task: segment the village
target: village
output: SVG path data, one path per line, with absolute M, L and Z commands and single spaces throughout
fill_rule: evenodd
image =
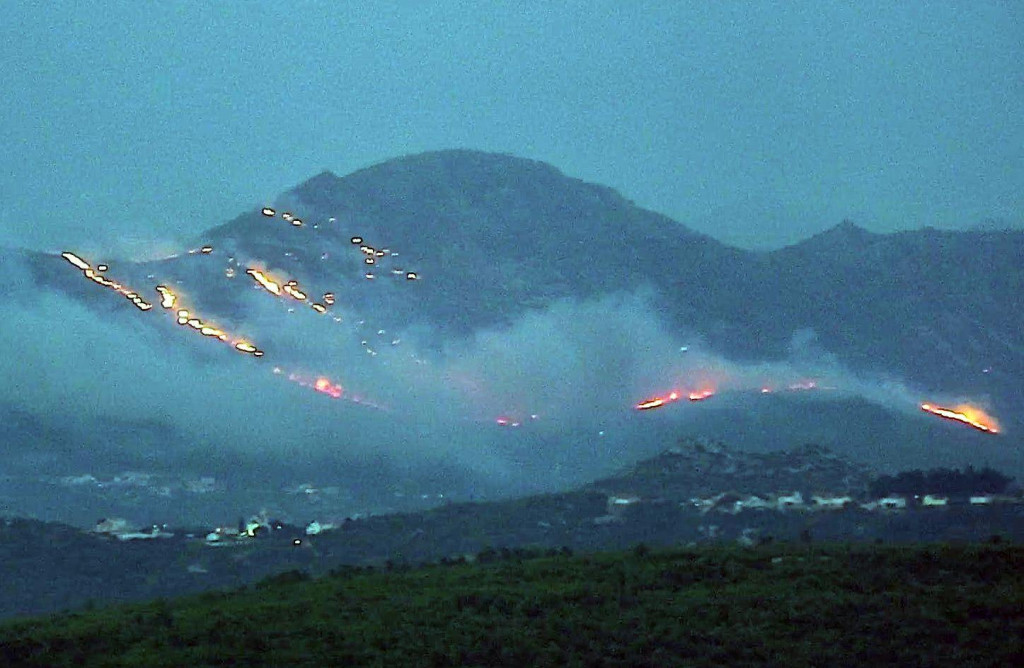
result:
M 932 494 L 916 495 L 890 495 L 875 499 L 859 500 L 848 494 L 813 494 L 806 497 L 799 491 L 743 495 L 732 492 L 723 492 L 709 497 L 693 497 L 679 504 L 681 510 L 703 515 L 718 513 L 736 515 L 746 512 L 809 513 L 839 512 L 857 509 L 874 513 L 939 512 L 945 508 L 984 508 L 996 506 L 1024 505 L 1024 495 L 981 492 L 964 496 Z M 349 524 L 375 515 L 355 515 L 335 521 L 312 520 L 302 525 L 292 525 L 272 517 L 264 510 L 234 525 L 221 525 L 210 528 L 206 533 L 186 533 L 183 537 L 187 540 L 215 548 L 245 545 L 268 536 L 286 537 L 296 547 L 303 546 L 304 538 L 338 530 Z M 104 518 L 90 532 L 121 541 L 153 540 L 173 538 L 176 534 L 165 524 L 155 524 L 141 530 L 122 518 Z M 596 525 L 627 522 L 632 511 L 650 503 L 664 503 L 661 499 L 646 500 L 637 495 L 624 494 L 607 496 L 606 513 L 592 518 L 592 523 Z

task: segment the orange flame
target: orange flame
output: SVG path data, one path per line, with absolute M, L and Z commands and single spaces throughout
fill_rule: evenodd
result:
M 249 275 L 261 286 L 271 293 L 278 297 L 281 293 L 281 286 L 261 271 L 250 267 L 246 272 Z
M 66 251 L 61 254 L 62 258 L 80 270 L 86 278 L 100 285 L 111 289 L 128 299 L 140 310 L 145 311 L 152 309 L 152 305 L 140 297 L 138 293 L 115 281 L 108 279 L 99 272 L 107 271 L 107 265 L 101 264 L 94 270 L 90 264 L 72 252 Z
M 328 378 L 320 376 L 316 381 L 313 388 L 318 392 L 325 394 L 336 399 L 341 397 L 343 393 L 343 387 L 339 384 L 332 384 Z
M 714 390 L 709 389 L 705 389 L 697 392 L 690 392 L 688 395 L 688 399 L 693 402 L 697 401 L 701 401 L 706 399 L 714 395 Z
M 683 395 L 678 391 L 672 391 L 664 395 L 655 396 L 635 404 L 634 408 L 637 410 L 649 410 L 661 407 L 669 403 L 679 401 Z M 701 401 L 714 395 L 715 391 L 712 389 L 704 389 L 702 390 L 689 392 L 685 395 L 688 400 L 692 402 Z
M 996 434 L 1000 433 L 1000 428 L 997 420 L 981 409 L 967 404 L 962 404 L 951 408 L 947 408 L 926 403 L 922 403 L 920 407 L 923 411 L 951 420 L 960 422 L 986 433 Z

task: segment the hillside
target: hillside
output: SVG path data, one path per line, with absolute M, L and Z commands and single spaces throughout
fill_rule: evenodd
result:
M 759 453 L 737 451 L 720 443 L 702 443 L 698 441 L 681 445 L 630 467 L 621 474 L 591 484 L 586 488 L 609 493 L 630 494 L 676 502 L 684 502 L 694 497 L 711 496 L 725 491 L 743 495 L 765 495 L 785 491 L 800 491 L 807 496 L 819 492 L 825 492 L 863 496 L 873 475 L 872 470 L 842 458 L 825 448 L 811 445 L 786 451 Z
M 428 322 L 441 338 L 508 323 L 532 309 L 540 309 L 563 297 L 585 298 L 653 286 L 659 309 L 674 327 L 703 336 L 717 352 L 743 359 L 760 360 L 785 356 L 795 333 L 813 329 L 820 345 L 853 368 L 891 374 L 926 389 L 989 394 L 1010 407 L 1024 409 L 1024 396 L 1015 380 L 1024 373 L 1024 309 L 1018 295 L 1024 293 L 1024 231 L 920 231 L 883 235 L 869 233 L 847 222 L 796 245 L 766 254 L 732 249 L 661 215 L 638 207 L 609 188 L 572 179 L 547 164 L 504 155 L 454 149 L 399 158 L 341 177 L 325 171 L 281 196 L 280 203 L 308 220 L 301 228 L 269 223 L 256 209 L 208 231 L 195 245 L 212 244 L 217 263 L 192 254 L 121 269 L 141 279 L 149 273 L 180 284 L 201 307 L 234 318 L 242 312 L 241 292 L 222 278 L 225 255 L 256 259 L 310 284 L 330 283 L 342 301 L 359 309 L 371 309 L 382 328 Z M 364 289 L 362 255 L 349 253 L 353 235 L 401 253 L 386 265 L 415 270 L 426 280 L 413 291 L 380 280 L 371 293 Z M 44 257 L 34 257 L 37 280 L 83 296 L 89 287 L 54 269 Z
M 966 501 L 928 509 L 911 497 L 906 508 L 887 510 L 867 490 L 875 476 L 822 448 L 808 447 L 767 455 L 731 450 L 719 445 L 697 443 L 674 448 L 615 475 L 572 491 L 484 503 L 450 503 L 432 510 L 346 518 L 333 527 L 321 516 L 323 530 L 310 533 L 306 526 L 264 517 L 255 536 L 239 535 L 237 523 L 191 528 L 163 527 L 159 538 L 122 541 L 114 534 L 79 530 L 59 524 L 20 519 L 0 521 L 0 558 L 6 575 L 0 598 L 0 618 L 75 609 L 104 602 L 147 600 L 246 585 L 272 574 L 297 569 L 320 575 L 344 565 L 422 564 L 490 551 L 568 549 L 581 552 L 622 549 L 641 543 L 653 546 L 803 542 L 905 543 L 947 541 L 1024 540 L 1024 506 L 1019 495 L 1006 495 L 977 506 Z M 797 504 L 784 501 L 797 493 L 803 495 Z M 940 491 L 914 488 L 913 494 Z
M 214 492 L 245 506 L 286 507 L 303 521 L 307 505 L 274 501 L 302 485 L 340 491 L 330 504 L 339 512 L 413 510 L 425 506 L 393 501 L 399 498 L 476 499 L 565 490 L 656 453 L 679 434 L 706 436 L 761 453 L 815 441 L 863 465 L 893 468 L 986 465 L 1022 475 L 1024 344 L 1024 231 L 870 233 L 847 222 L 794 246 L 763 254 L 731 248 L 632 202 L 609 188 L 576 180 L 550 165 L 506 155 L 454 149 L 398 158 L 343 176 L 325 172 L 207 232 L 189 249 L 146 262 L 87 257 L 94 266 L 110 261 L 109 277 L 97 281 L 61 255 L 3 249 L 0 295 L 10 338 L 44 375 L 15 368 L 0 404 L 0 442 L 11 455 L 0 483 L 0 504 L 12 513 L 79 523 L 107 514 L 137 512 L 139 521 L 184 522 L 168 513 L 179 507 L 205 522 L 210 506 L 182 493 L 182 479 L 166 484 L 166 496 L 154 499 L 149 492 L 112 499 L 111 488 L 67 489 L 38 476 L 109 480 L 127 470 L 158 478 L 215 479 Z M 1002 426 L 997 437 L 920 414 L 925 400 L 952 406 L 966 401 L 997 416 Z M 708 402 L 640 415 L 631 408 L 648 394 L 706 381 L 720 391 Z M 105 283 L 116 279 L 153 302 L 146 314 Z M 818 372 L 843 382 L 811 392 L 788 391 Z M 124 411 L 114 395 L 154 395 L 132 415 Z M 75 517 L 52 502 L 55 488 L 74 497 Z M 120 371 L 116 392 L 102 387 L 105 367 Z M 175 292 L 176 306 L 161 307 L 158 285 Z M 335 404 L 313 393 L 322 373 Z M 136 367 L 149 372 L 144 393 L 135 385 Z M 264 272 L 273 280 L 264 286 L 249 271 Z M 762 396 L 762 381 L 780 391 Z
M 1024 623 L 1018 611 L 1024 602 L 1024 549 L 1000 546 L 828 547 L 790 547 L 749 549 L 711 548 L 584 555 L 531 552 L 482 553 L 475 564 L 458 563 L 415 569 L 344 569 L 314 581 L 295 571 L 233 593 L 212 593 L 177 601 L 110 608 L 0 626 L 0 655 L 9 664 L 29 666 L 98 665 L 572 665 L 644 666 L 799 665 L 889 665 L 980 666 L 1013 665 L 1024 648 Z

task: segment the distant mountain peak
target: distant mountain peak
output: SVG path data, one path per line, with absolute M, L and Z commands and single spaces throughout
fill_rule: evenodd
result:
M 860 239 L 877 236 L 873 233 L 860 226 L 848 219 L 844 219 L 838 224 L 816 236 L 841 239 L 855 238 Z

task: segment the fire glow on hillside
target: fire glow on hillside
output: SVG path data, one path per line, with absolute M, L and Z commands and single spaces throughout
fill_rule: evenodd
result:
M 637 410 L 649 410 L 662 407 L 667 404 L 680 400 L 683 396 L 679 391 L 673 391 L 668 394 L 652 397 L 635 404 L 634 408 Z M 715 391 L 712 389 L 704 389 L 690 392 L 685 395 L 688 400 L 692 402 L 702 401 L 714 395 Z
M 1000 428 L 996 419 L 977 407 L 966 404 L 962 404 L 951 408 L 947 408 L 923 402 L 920 407 L 923 411 L 954 421 L 960 422 L 985 433 L 996 434 L 1000 433 Z

